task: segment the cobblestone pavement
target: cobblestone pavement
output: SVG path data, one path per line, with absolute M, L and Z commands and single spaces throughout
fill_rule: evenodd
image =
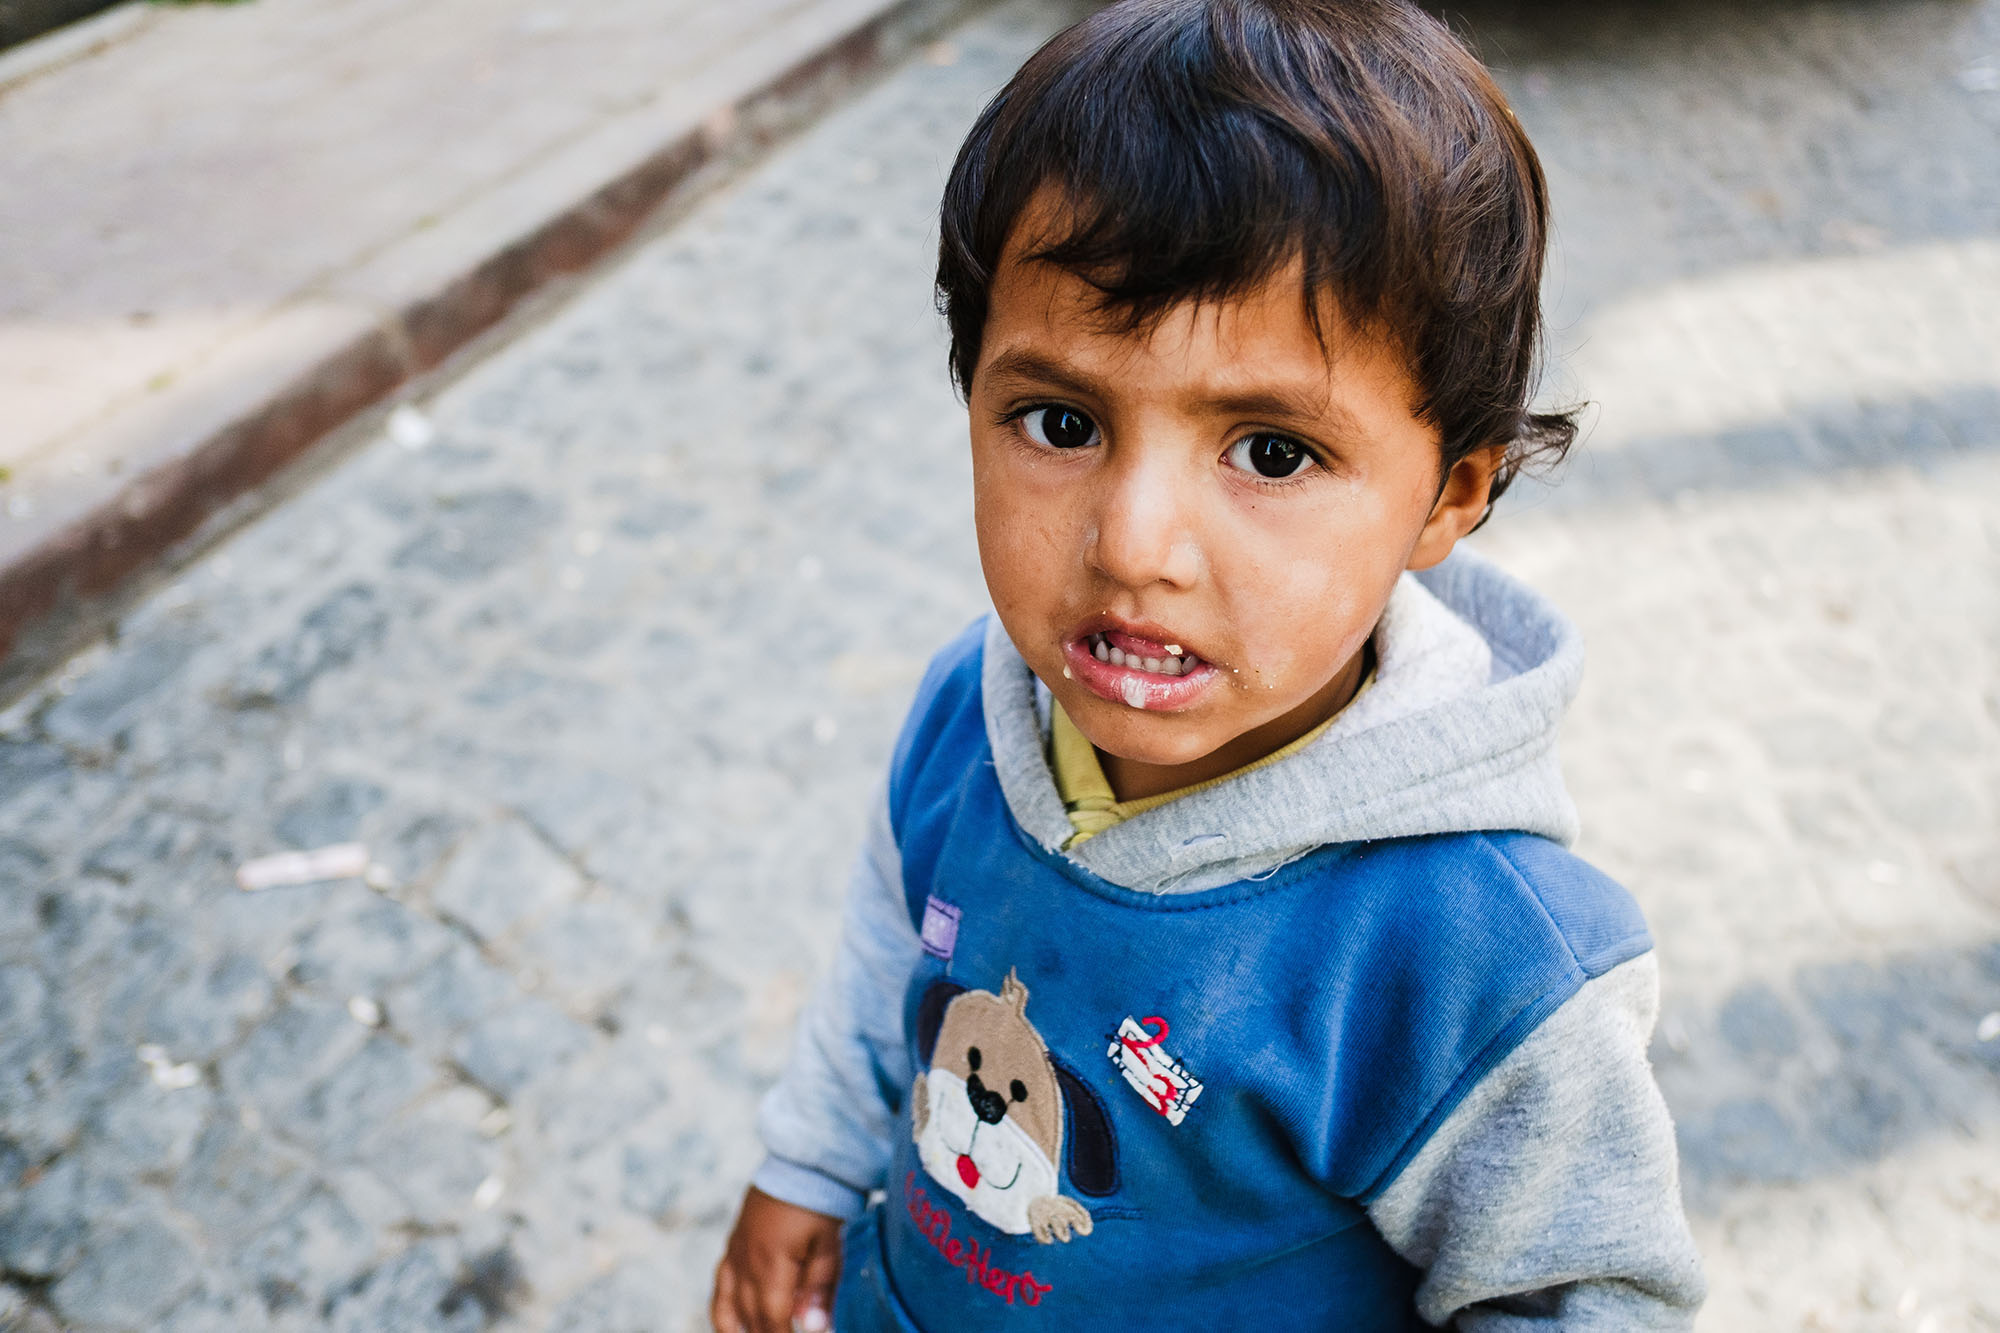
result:
M 0 1327 L 164 1330 L 545 1328 L 595 1333 L 694 1327 L 722 1227 L 755 1153 L 748 1117 L 819 963 L 860 811 L 921 661 L 983 601 L 969 534 L 962 432 L 926 290 L 935 190 L 963 125 L 1058 13 L 1018 3 L 984 17 L 841 112 L 462 379 L 300 498 L 221 545 L 4 721 L 0 795 Z M 1549 159 L 1563 228 L 1557 344 L 1603 419 L 1562 489 L 1513 501 L 1481 544 L 1555 594 L 1586 626 L 1594 659 L 1565 744 L 1593 855 L 1635 888 L 1657 926 L 1668 988 L 1656 1062 L 1681 1124 L 1688 1193 L 1715 1284 L 1707 1330 L 2000 1330 L 2000 1019 L 2000 772 L 2000 1 L 1856 5 L 1476 7 L 1470 17 Z M 368 879 L 241 893 L 231 877 L 244 858 L 354 839 L 372 849 Z

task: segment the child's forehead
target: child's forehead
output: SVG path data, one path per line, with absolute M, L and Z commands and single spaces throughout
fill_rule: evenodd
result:
M 1354 321 L 1330 284 L 1316 291 L 1307 285 L 1303 250 L 1295 250 L 1221 290 L 1165 297 L 1145 309 L 1112 300 L 1092 277 L 1042 257 L 1072 237 L 1082 218 L 1078 206 L 1057 187 L 1046 184 L 1032 194 L 1009 229 L 989 291 L 988 326 L 1039 323 L 1079 337 L 1137 348 L 1203 349 L 1235 360 L 1253 349 L 1268 356 L 1283 346 L 1294 369 L 1310 368 L 1323 376 L 1357 343 L 1401 342 L 1377 321 Z M 1145 286 L 1144 274 L 1125 269 L 1114 275 L 1120 287 Z
M 1251 415 L 1324 416 L 1336 410 L 1334 384 L 1359 374 L 1383 381 L 1401 397 L 1413 391 L 1405 363 L 1391 341 L 1345 320 L 1330 292 L 1310 301 L 1297 263 L 1272 274 L 1242 292 L 1177 300 L 1139 317 L 1106 302 L 1101 290 L 1081 275 L 1034 256 L 1035 245 L 1026 243 L 1005 250 L 992 287 L 980 374 L 997 387 L 1011 382 L 1094 391 L 1111 384 L 1133 392 L 1162 393 Z

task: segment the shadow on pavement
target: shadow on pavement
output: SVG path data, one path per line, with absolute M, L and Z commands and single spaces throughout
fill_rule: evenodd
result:
M 1644 436 L 1604 448 L 1592 448 L 1587 435 L 1558 470 L 1547 480 L 1524 475 L 1504 505 L 1558 513 L 1608 503 L 1670 499 L 1688 491 L 1769 489 L 1844 472 L 1863 472 L 1898 466 L 1932 468 L 1973 455 L 2000 451 L 2000 388 L 1973 387 L 1919 398 L 1825 408 L 1713 432 Z
M 1981 1039 L 1982 1021 L 2000 1007 L 2000 939 L 1981 944 L 1902 955 L 1882 965 L 1845 961 L 1811 966 L 1775 986 L 1758 980 L 1737 987 L 1713 1013 L 1667 1013 L 1654 1040 L 1654 1064 L 1677 1123 L 1689 1206 L 1710 1213 L 1733 1186 L 1800 1182 L 1880 1161 L 1927 1138 L 1988 1132 L 2000 1126 L 2000 1035 Z

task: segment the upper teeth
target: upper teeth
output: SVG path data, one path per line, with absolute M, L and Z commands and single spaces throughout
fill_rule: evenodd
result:
M 1199 661 L 1192 654 L 1180 655 L 1179 645 L 1168 645 L 1170 652 L 1165 657 L 1149 657 L 1134 653 L 1128 653 L 1113 645 L 1101 633 L 1090 636 L 1091 651 L 1099 661 L 1161 675 L 1178 676 L 1191 669 Z

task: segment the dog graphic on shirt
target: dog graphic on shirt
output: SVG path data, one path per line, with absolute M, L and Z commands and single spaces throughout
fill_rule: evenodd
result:
M 1116 1187 L 1115 1150 L 1101 1103 L 1055 1060 L 1025 1013 L 1029 992 L 1011 969 L 999 993 L 964 989 L 951 982 L 935 982 L 924 998 L 919 1025 L 919 1047 L 931 1067 L 916 1076 L 912 1092 L 913 1135 L 924 1170 L 979 1218 L 1007 1234 L 1032 1235 L 1041 1243 L 1065 1242 L 1092 1232 L 1092 1214 L 1082 1203 L 1061 1193 L 1058 1164 L 1064 1161 L 1065 1091 L 1069 1092 L 1073 1139 L 1070 1162 L 1071 1182 L 1082 1192 L 1102 1196 Z

